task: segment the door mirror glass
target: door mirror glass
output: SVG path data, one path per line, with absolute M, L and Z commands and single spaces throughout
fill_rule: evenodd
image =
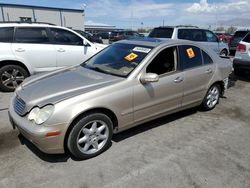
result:
M 143 74 L 140 79 L 141 83 L 144 84 L 154 82 L 158 82 L 159 80 L 159 75 L 158 75 L 154 73 L 145 73 L 147 74 Z

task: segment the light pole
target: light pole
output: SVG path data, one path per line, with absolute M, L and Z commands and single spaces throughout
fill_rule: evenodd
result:
M 85 21 L 86 13 L 86 9 L 87 5 L 84 3 L 82 4 L 83 8 L 83 12 L 84 10 L 82 17 L 83 15 L 83 21 L 84 23 Z M 84 27 L 83 26 L 83 31 L 85 31 L 85 24 L 83 23 Z

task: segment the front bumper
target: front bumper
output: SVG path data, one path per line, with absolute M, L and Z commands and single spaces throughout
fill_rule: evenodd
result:
M 67 126 L 66 124 L 44 125 L 37 125 L 29 121 L 26 116 L 24 117 L 19 116 L 14 110 L 13 105 L 13 101 L 12 99 L 9 108 L 9 118 L 13 128 L 17 128 L 22 135 L 31 142 L 42 151 L 45 153 L 49 153 L 53 154 L 60 153 L 64 153 L 64 139 L 66 131 L 65 127 Z M 56 131 L 60 131 L 60 134 L 56 136 L 47 136 L 45 135 L 50 132 L 54 132 Z

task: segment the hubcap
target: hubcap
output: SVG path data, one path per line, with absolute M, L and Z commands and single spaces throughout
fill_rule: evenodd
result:
M 80 151 L 85 154 L 93 154 L 97 152 L 101 149 L 103 148 L 103 147 L 106 143 L 108 139 L 109 133 L 108 127 L 106 123 L 102 121 L 98 120 L 95 120 L 85 124 L 79 133 L 77 139 L 77 145 Z
M 4 86 L 8 88 L 13 89 L 17 88 L 19 84 L 21 84 L 25 78 L 25 76 L 17 69 L 11 69 L 4 71 L 2 75 L 1 76 L 1 81 Z
M 209 108 L 213 108 L 218 102 L 219 96 L 219 91 L 217 87 L 212 87 L 209 91 L 207 97 L 207 105 Z

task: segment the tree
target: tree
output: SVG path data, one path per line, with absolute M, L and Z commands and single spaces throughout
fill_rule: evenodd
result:
M 238 28 L 232 26 L 227 29 L 227 33 L 232 34 L 234 34 L 237 29 Z
M 217 31 L 225 31 L 224 27 L 218 27 L 214 30 Z

